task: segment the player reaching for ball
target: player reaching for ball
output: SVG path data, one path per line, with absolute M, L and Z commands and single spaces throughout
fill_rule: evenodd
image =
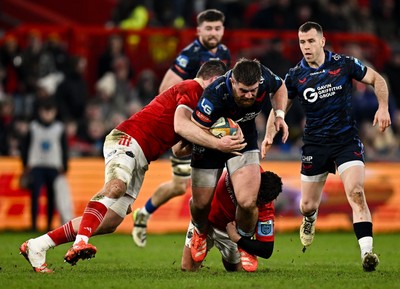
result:
M 242 135 L 228 136 L 219 139 L 195 125 L 190 119 L 190 115 L 205 87 L 226 71 L 226 65 L 218 60 L 212 60 L 203 64 L 194 80 L 187 80 L 176 85 L 155 97 L 151 103 L 112 130 L 105 140 L 103 151 L 105 162 L 105 183 L 103 187 L 88 203 L 82 216 L 67 223 L 61 227 L 38 238 L 26 241 L 20 247 L 20 252 L 28 261 L 36 272 L 51 273 L 45 262 L 45 256 L 48 249 L 63 243 L 74 241 L 72 246 L 65 255 L 64 260 L 74 266 L 81 259 L 89 259 L 95 256 L 97 249 L 88 242 L 90 237 L 95 234 L 112 233 L 130 211 L 130 207 L 137 197 L 150 162 L 158 159 L 160 155 L 173 146 L 186 147 L 181 137 L 175 132 L 177 123 L 188 127 L 196 132 L 197 138 L 188 138 L 188 142 L 196 142 L 200 140 L 199 144 L 209 146 L 227 153 L 240 150 L 244 147 Z
M 224 34 L 224 26 L 225 16 L 221 11 L 214 9 L 208 9 L 197 14 L 197 39 L 182 50 L 164 76 L 161 84 L 159 90 L 161 92 L 173 85 L 185 80 L 194 78 L 202 63 L 211 59 L 218 59 L 222 61 L 229 67 L 231 63 L 231 58 L 229 49 L 221 43 L 222 38 Z M 184 194 L 190 185 L 190 177 L 191 173 L 190 160 L 190 156 L 183 158 L 178 158 L 172 154 L 171 158 L 172 170 L 172 179 L 159 185 L 154 193 L 147 201 L 144 207 L 136 209 L 133 214 L 134 224 L 132 235 L 135 244 L 140 247 L 144 247 L 147 242 L 147 224 L 150 217 L 161 206 L 173 198 Z
M 203 128 L 209 129 L 216 120 L 223 116 L 230 118 L 238 123 L 246 141 L 246 147 L 240 151 L 241 155 L 226 153 L 203 147 L 197 142 L 193 146 L 191 163 L 192 169 L 192 200 L 190 208 L 192 221 L 195 227 L 191 246 L 192 256 L 195 262 L 200 262 L 206 257 L 206 239 L 208 227 L 208 217 L 215 188 L 225 164 L 229 172 L 237 201 L 236 219 L 237 229 L 240 235 L 245 238 L 251 238 L 254 234 L 254 230 L 257 220 L 257 209 L 256 202 L 260 184 L 259 164 L 260 158 L 255 118 L 260 112 L 265 102 L 270 100 L 277 117 L 275 123 L 276 130 L 282 130 L 283 136 L 282 141 L 285 142 L 288 136 L 288 127 L 284 120 L 284 113 L 287 103 L 287 89 L 282 79 L 274 74 L 257 60 L 250 60 L 242 58 L 235 64 L 234 68 L 213 82 L 204 92 L 192 116 L 192 120 L 198 125 Z M 189 139 L 196 138 L 195 132 L 182 125 L 178 124 L 176 128 L 178 133 Z

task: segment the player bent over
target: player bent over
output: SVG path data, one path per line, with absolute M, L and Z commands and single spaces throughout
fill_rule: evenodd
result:
M 274 173 L 270 172 L 261 172 L 261 184 L 257 199 L 258 215 L 258 219 L 255 232 L 255 236 L 252 238 L 241 237 L 237 231 L 235 221 L 235 214 L 237 205 L 230 178 L 228 172 L 224 171 L 219 180 L 216 189 L 212 202 L 209 218 L 210 226 L 207 233 L 207 241 L 204 250 L 209 251 L 213 246 L 217 247 L 222 256 L 222 261 L 224 266 L 227 271 L 239 271 L 242 269 L 249 272 L 256 271 L 258 264 L 257 256 L 268 259 L 272 255 L 274 244 L 274 200 L 282 192 L 282 182 L 280 177 Z M 182 271 L 197 271 L 201 266 L 202 262 L 195 262 L 192 257 L 190 248 L 191 244 L 191 240 L 195 229 L 191 221 L 188 228 L 182 259 L 181 265 Z

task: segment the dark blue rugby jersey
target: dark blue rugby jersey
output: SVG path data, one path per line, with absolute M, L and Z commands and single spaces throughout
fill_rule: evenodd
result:
M 314 141 L 321 138 L 332 139 L 340 135 L 353 134 L 357 134 L 352 108 L 352 79 L 359 81 L 365 76 L 367 69 L 358 59 L 348 56 L 336 54 L 329 51 L 325 51 L 325 62 L 318 68 L 311 68 L 307 63 L 304 58 L 295 67 L 290 69 L 285 78 L 285 83 L 287 87 L 289 99 L 294 99 L 297 95 L 306 115 L 306 123 L 304 133 L 304 140 Z
M 257 148 L 257 134 L 255 122 L 255 118 L 260 112 L 265 102 L 269 100 L 270 95 L 275 93 L 283 83 L 282 79 L 273 73 L 266 67 L 261 64 L 262 75 L 255 103 L 250 107 L 246 108 L 242 108 L 237 105 L 234 100 L 231 82 L 229 80 L 233 70 L 228 71 L 225 75 L 221 76 L 206 88 L 193 113 L 193 118 L 205 127 L 211 127 L 216 120 L 222 116 L 230 118 L 234 120 L 240 125 L 247 143 L 248 143 L 247 149 Z
M 212 60 L 220 60 L 224 62 L 229 68 L 231 64 L 231 58 L 229 49 L 225 45 L 221 44 L 218 45 L 217 50 L 215 54 L 208 50 L 197 39 L 181 51 L 170 68 L 173 71 L 183 79 L 193 79 L 196 75 L 202 64 L 207 61 Z

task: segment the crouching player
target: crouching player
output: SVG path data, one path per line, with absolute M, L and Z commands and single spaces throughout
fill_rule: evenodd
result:
M 246 238 L 239 235 L 236 229 L 235 222 L 236 201 L 229 175 L 225 170 L 219 179 L 212 202 L 209 218 L 210 227 L 207 237 L 207 246 L 203 249 L 208 251 L 215 245 L 221 253 L 223 265 L 227 271 L 237 271 L 244 270 L 249 272 L 256 271 L 258 264 L 257 256 L 267 259 L 272 255 L 274 244 L 274 204 L 273 202 L 282 190 L 282 182 L 280 177 L 274 173 L 269 171 L 265 172 L 261 168 L 261 183 L 257 201 L 258 211 L 259 211 L 256 232 L 253 238 Z M 190 247 L 194 227 L 191 221 L 188 228 L 181 264 L 182 271 L 197 271 L 201 266 L 201 262 L 195 262 L 192 257 Z

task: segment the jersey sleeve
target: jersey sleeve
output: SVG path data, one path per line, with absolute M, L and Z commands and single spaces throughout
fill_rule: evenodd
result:
M 170 68 L 173 72 L 174 72 L 184 80 L 189 79 L 193 79 L 196 75 L 197 71 L 200 67 L 199 60 L 194 53 L 191 52 L 192 48 L 191 50 L 192 45 L 181 51 Z
M 288 96 L 289 99 L 294 99 L 297 95 L 297 90 L 293 83 L 293 79 L 290 72 L 286 74 L 285 79 L 284 81 L 287 88 Z
M 262 82 L 266 81 L 270 92 L 273 93 L 275 93 L 281 86 L 283 82 L 281 78 L 272 72 L 270 69 L 263 65 L 261 65 L 262 69 L 262 77 L 261 84 L 262 86 Z
M 347 56 L 346 59 L 347 66 L 349 67 L 349 71 L 352 78 L 358 81 L 361 81 L 364 77 L 367 71 L 367 67 L 358 59 L 354 57 L 350 56 Z
M 198 102 L 196 108 L 193 113 L 193 118 L 200 124 L 208 128 L 210 128 L 217 119 L 223 115 L 223 104 L 219 100 L 218 92 L 213 88 L 215 86 L 209 85 L 204 91 L 202 96 Z
M 259 208 L 259 216 L 256 227 L 256 239 L 262 242 L 269 242 L 274 241 L 274 209 L 273 202 L 269 202 L 271 203 L 266 204 L 261 208 Z

